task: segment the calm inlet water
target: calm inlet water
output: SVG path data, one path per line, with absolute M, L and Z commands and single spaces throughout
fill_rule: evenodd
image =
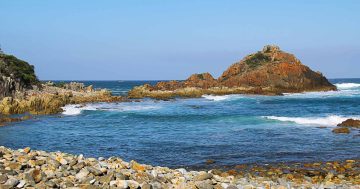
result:
M 119 156 L 126 160 L 134 159 L 143 163 L 167 166 L 182 166 L 203 165 L 207 159 L 214 159 L 217 165 L 228 165 L 259 162 L 267 163 L 274 162 L 334 160 L 353 158 L 360 158 L 360 142 L 359 131 L 354 130 L 348 135 L 335 135 L 330 131 L 340 122 L 348 118 L 360 118 L 360 79 L 330 80 L 338 86 L 339 91 L 333 92 L 318 92 L 298 94 L 290 94 L 275 97 L 263 96 L 234 95 L 220 96 L 204 96 L 198 99 L 179 99 L 172 101 L 156 101 L 148 99 L 142 102 L 120 103 L 105 103 L 89 104 L 81 108 L 73 105 L 65 107 L 65 112 L 59 116 L 41 116 L 34 119 L 18 123 L 14 123 L 9 126 L 0 128 L 0 144 L 12 148 L 22 148 L 28 146 L 32 148 L 50 151 L 61 151 L 95 157 Z M 143 81 L 87 81 L 86 84 L 92 84 L 96 87 L 103 87 L 113 90 L 116 95 L 125 94 L 132 86 L 146 83 Z M 318 128 L 324 126 L 328 128 Z

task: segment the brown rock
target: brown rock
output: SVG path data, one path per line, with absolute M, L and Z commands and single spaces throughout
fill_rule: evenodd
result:
M 144 166 L 140 164 L 135 161 L 131 161 L 130 164 L 131 164 L 130 167 L 135 170 L 138 171 L 145 171 L 145 166 Z
M 18 163 L 14 162 L 16 163 L 11 163 L 7 166 L 13 170 L 20 170 L 22 167 L 22 165 Z
M 349 134 L 350 133 L 350 129 L 348 128 L 342 127 L 340 128 L 336 128 L 332 130 L 333 133 L 340 134 Z
M 270 87 L 277 91 L 286 92 L 297 92 L 319 90 L 334 90 L 337 88 L 329 82 L 322 74 L 313 71 L 309 68 L 301 63 L 294 55 L 281 51 L 279 47 L 275 46 L 265 46 L 263 50 L 247 56 L 241 61 L 230 66 L 222 75 L 219 79 L 219 81 L 223 86 L 230 87 L 263 87 L 261 88 Z
M 42 180 L 43 176 L 42 172 L 40 170 L 36 169 L 37 170 L 33 170 L 31 175 L 36 183 L 40 182 Z
M 215 162 L 215 161 L 211 159 L 207 159 L 209 160 L 206 160 L 206 164 L 208 165 L 216 163 Z
M 31 150 L 31 148 L 29 147 L 27 147 L 22 150 L 26 153 L 29 153 Z
M 347 119 L 347 120 L 339 124 L 338 125 L 338 126 L 345 127 L 349 127 L 360 128 L 360 120 L 351 119 Z
M 217 79 L 216 81 L 210 73 L 203 73 L 201 74 L 194 74 L 192 75 L 184 82 L 185 86 L 190 87 L 196 87 L 204 89 L 217 86 L 218 84 Z

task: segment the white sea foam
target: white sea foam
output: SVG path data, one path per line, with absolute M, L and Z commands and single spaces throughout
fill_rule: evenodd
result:
M 339 83 L 334 85 L 340 90 L 349 89 L 360 88 L 360 83 Z
M 122 112 L 129 111 L 139 111 L 154 110 L 162 108 L 160 106 L 150 105 L 134 105 L 116 104 L 100 104 L 102 105 L 98 105 L 97 108 L 98 110 L 111 111 L 118 111 Z
M 274 120 L 276 120 L 286 122 L 294 122 L 298 124 L 305 125 L 314 125 L 331 126 L 335 126 L 340 123 L 346 120 L 351 118 L 355 119 L 359 119 L 360 117 L 358 116 L 352 117 L 340 116 L 334 115 L 330 115 L 332 116 L 322 117 L 288 117 L 268 116 L 263 116 L 263 118 Z
M 96 110 L 96 108 L 90 105 L 67 105 L 61 108 L 65 111 L 63 111 L 62 114 L 67 115 L 75 115 L 82 114 L 80 113 L 84 110 Z
M 99 103 L 97 104 L 77 105 L 67 105 L 61 108 L 65 111 L 63 111 L 62 114 L 67 115 L 77 115 L 81 114 L 83 110 L 93 111 L 97 110 L 102 111 L 117 111 L 121 112 L 132 111 L 136 111 L 153 110 L 161 108 L 159 107 L 161 106 L 147 105 L 137 105 L 125 103 Z
M 220 101 L 228 99 L 229 97 L 225 95 L 223 96 L 208 95 L 203 95 L 202 97 L 208 100 L 216 101 Z
M 233 100 L 235 99 L 242 98 L 244 97 L 240 95 L 218 95 L 220 96 L 216 95 L 202 95 L 202 97 L 208 100 L 215 101 Z
M 284 96 L 287 98 L 320 98 L 337 97 L 348 97 L 359 96 L 360 94 L 360 90 L 352 90 L 346 89 L 348 90 L 343 89 L 343 90 L 334 91 L 318 92 L 313 92 L 295 93 L 284 93 Z

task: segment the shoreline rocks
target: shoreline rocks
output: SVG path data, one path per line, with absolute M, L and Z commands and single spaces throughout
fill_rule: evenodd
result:
M 110 91 L 104 90 L 95 90 L 91 89 L 91 91 L 75 91 L 68 89 L 43 85 L 43 88 L 40 90 L 27 90 L 23 98 L 19 98 L 7 97 L 3 98 L 0 102 L 0 113 L 4 115 L 20 114 L 29 113 L 34 115 L 53 114 L 59 113 L 64 111 L 60 108 L 68 104 L 79 104 L 97 102 L 109 102 L 126 101 L 126 97 L 116 96 L 112 96 Z
M 148 84 L 135 87 L 128 93 L 128 98 L 144 98 L 146 97 L 158 99 L 166 99 L 178 97 L 199 97 L 203 95 L 249 94 L 270 95 L 280 95 L 283 93 L 295 93 L 300 92 L 323 91 L 337 90 L 335 86 L 330 83 L 321 73 L 312 71 L 310 68 L 304 65 L 293 55 L 280 50 L 279 46 L 267 45 L 261 51 L 247 56 L 240 61 L 232 65 L 217 79 L 213 78 L 210 73 L 194 74 L 184 81 L 179 81 L 159 82 L 153 86 Z
M 337 133 L 335 134 L 340 134 L 340 133 L 344 134 L 348 134 L 352 131 L 350 130 L 358 129 L 356 130 L 360 129 L 360 120 L 350 119 L 348 119 L 344 121 L 343 122 L 338 124 L 338 128 L 333 129 L 332 132 Z
M 62 112 L 62 107 L 68 104 L 79 104 L 97 102 L 114 102 L 127 101 L 126 97 L 116 96 L 112 96 L 110 91 L 102 89 L 95 89 L 91 86 L 86 86 L 82 83 L 73 82 L 60 84 L 56 84 L 49 82 L 41 84 L 37 77 L 33 66 L 24 61 L 19 59 L 14 56 L 5 54 L 1 52 L 0 55 L 0 125 L 3 125 L 8 122 L 20 121 L 24 119 L 11 117 L 9 115 L 20 114 L 24 114 L 28 113 L 33 115 L 52 114 L 56 114 Z
M 344 127 L 360 128 L 360 120 L 350 119 L 348 119 L 343 122 L 337 125 L 337 126 Z
M 59 152 L 54 152 L 36 151 L 29 148 L 13 150 L 4 147 L 0 147 L 0 188 L 10 188 L 12 187 L 23 188 L 128 188 L 132 189 L 139 188 L 151 188 L 155 189 L 166 188 L 176 188 L 180 189 L 197 188 L 211 189 L 264 188 L 287 188 L 291 187 L 296 188 L 355 188 L 360 186 L 360 160 L 349 160 L 338 162 L 295 163 L 287 164 L 282 163 L 271 165 L 238 165 L 233 167 L 229 167 L 223 170 L 219 169 L 195 171 L 182 168 L 174 169 L 163 167 L 141 164 L 135 161 L 126 162 L 117 157 L 103 158 L 85 158 L 81 155 L 75 155 Z

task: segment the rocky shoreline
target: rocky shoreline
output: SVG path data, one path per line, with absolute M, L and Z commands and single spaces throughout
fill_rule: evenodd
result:
M 135 189 L 139 188 L 148 189 L 174 188 L 181 189 L 231 189 L 244 188 L 248 189 L 255 188 L 344 188 L 360 188 L 360 160 L 350 160 L 329 162 L 303 163 L 264 165 L 238 165 L 231 168 L 233 169 L 214 169 L 206 171 L 193 171 L 182 168 L 174 169 L 163 167 L 140 164 L 135 161 L 125 162 L 120 157 L 100 158 L 86 158 L 82 155 L 75 155 L 59 152 L 54 152 L 36 151 L 29 148 L 14 150 L 4 147 L 0 147 L 0 188 L 118 188 L 126 188 Z
M 62 87 L 56 86 L 52 83 L 42 84 L 41 89 L 35 89 L 27 90 L 23 92 L 18 94 L 18 97 L 4 97 L 0 102 L 0 126 L 4 125 L 8 122 L 13 122 L 25 120 L 30 118 L 34 115 L 38 115 L 57 114 L 63 111 L 62 107 L 68 104 L 81 104 L 99 102 L 122 102 L 127 101 L 127 97 L 117 96 L 113 96 L 110 91 L 103 89 L 95 89 L 91 86 L 85 86 L 81 83 L 72 82 L 66 84 Z M 12 115 L 17 115 L 22 114 L 26 116 L 18 117 L 9 117 Z

